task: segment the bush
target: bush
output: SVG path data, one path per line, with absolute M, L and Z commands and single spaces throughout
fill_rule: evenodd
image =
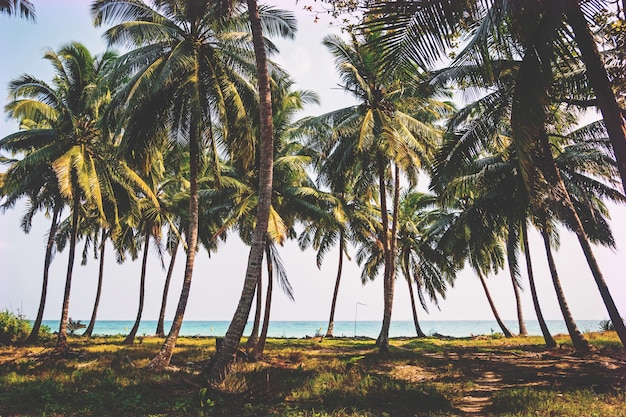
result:
M 23 315 L 10 312 L 5 309 L 4 311 L 0 311 L 0 345 L 11 345 L 16 342 L 25 339 L 29 334 L 31 330 L 31 323 Z
M 615 328 L 611 320 L 602 320 L 599 325 L 601 331 L 613 331 L 616 329 Z

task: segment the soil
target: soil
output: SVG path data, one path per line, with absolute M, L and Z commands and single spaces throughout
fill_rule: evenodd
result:
M 573 348 L 563 347 L 548 350 L 537 348 L 533 351 L 523 351 L 505 348 L 494 350 L 484 351 L 474 348 L 456 348 L 433 352 L 417 353 L 422 359 L 413 363 L 397 366 L 389 372 L 395 377 L 417 382 L 442 382 L 465 381 L 469 382 L 462 395 L 453 404 L 458 411 L 459 415 L 464 417 L 483 416 L 485 407 L 490 404 L 493 397 L 498 391 L 509 388 L 544 387 L 563 392 L 570 390 L 586 388 L 598 393 L 626 389 L 626 352 L 620 349 L 603 350 L 583 357 L 577 356 Z

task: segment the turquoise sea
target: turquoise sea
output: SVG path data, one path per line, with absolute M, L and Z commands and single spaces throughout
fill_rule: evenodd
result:
M 500 332 L 497 322 L 488 320 L 476 321 L 430 321 L 426 320 L 419 323 L 422 329 L 428 335 L 436 334 L 454 337 L 467 337 L 475 335 L 487 335 Z M 271 321 L 268 332 L 269 337 L 298 338 L 325 334 L 328 323 L 324 321 Z M 374 338 L 378 336 L 381 326 L 381 321 L 336 321 L 334 325 L 334 336 L 339 337 L 352 337 L 356 336 Z M 180 336 L 224 336 L 229 325 L 229 321 L 185 321 L 180 332 Z M 97 321 L 94 330 L 94 334 L 101 335 L 110 335 L 127 334 L 135 322 L 131 320 L 123 321 L 102 320 Z M 390 337 L 414 337 L 416 334 L 413 321 L 392 321 L 390 329 Z M 141 322 L 137 335 L 155 335 L 157 320 L 147 320 Z M 577 325 L 582 332 L 599 330 L 600 320 L 577 320 Z M 547 324 L 552 334 L 566 334 L 567 330 L 564 322 L 560 320 L 548 320 Z M 542 335 L 537 321 L 528 320 L 525 324 L 530 335 Z M 50 327 L 53 332 L 59 329 L 59 320 L 43 320 L 44 324 Z M 515 334 L 518 330 L 517 321 L 504 321 L 508 328 Z M 245 330 L 244 335 L 248 334 L 253 326 L 250 321 Z M 168 333 L 171 321 L 165 321 L 165 332 Z M 88 320 L 80 320 L 84 325 L 88 324 Z M 80 329 L 75 334 L 81 334 L 85 329 Z

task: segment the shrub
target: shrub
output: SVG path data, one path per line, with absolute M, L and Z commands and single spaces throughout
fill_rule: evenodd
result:
M 31 324 L 22 314 L 16 314 L 5 309 L 4 311 L 0 311 L 0 345 L 11 345 L 16 342 L 25 339 L 31 331 Z
M 599 325 L 601 331 L 614 331 L 615 329 L 615 327 L 611 320 L 602 320 Z

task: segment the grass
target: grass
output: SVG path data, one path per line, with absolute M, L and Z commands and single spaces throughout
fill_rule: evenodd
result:
M 595 357 L 586 359 L 573 356 L 565 337 L 556 338 L 561 348 L 545 352 L 540 338 L 501 338 L 489 336 L 469 339 L 392 339 L 390 355 L 379 356 L 373 340 L 338 339 L 269 339 L 263 361 L 234 363 L 233 371 L 218 388 L 207 388 L 201 372 L 215 350 L 215 340 L 211 338 L 180 338 L 173 357 L 172 369 L 158 373 L 146 372 L 145 367 L 161 346 L 163 339 L 148 337 L 131 346 L 121 344 L 123 337 L 87 338 L 70 337 L 71 353 L 61 356 L 51 355 L 52 346 L 0 347 L 0 416 L 253 416 L 310 417 L 463 416 L 466 399 L 492 389 L 481 406 L 484 415 L 521 416 L 581 416 L 626 417 L 626 395 L 624 391 L 624 355 L 614 331 L 587 335 L 600 352 Z M 496 375 L 492 382 L 485 378 L 489 375 Z

